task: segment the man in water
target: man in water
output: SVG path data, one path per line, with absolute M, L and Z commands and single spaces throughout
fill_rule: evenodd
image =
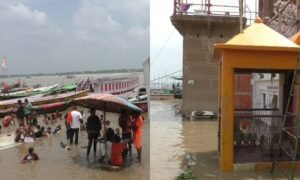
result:
M 134 113 L 133 116 L 134 116 L 133 129 L 133 142 L 135 147 L 137 151 L 139 163 L 141 161 L 142 145 L 142 133 L 143 119 L 141 113 Z
M 131 157 L 132 147 L 131 148 L 132 141 L 132 126 L 131 122 L 132 124 L 131 116 L 129 116 L 129 114 L 125 111 L 127 110 L 122 109 L 121 113 L 119 117 L 119 125 L 122 129 L 122 139 L 127 142 L 128 142 L 128 146 L 130 155 Z
M 100 132 L 102 128 L 101 122 L 99 118 L 96 114 L 96 110 L 94 109 L 90 109 L 90 115 L 87 120 L 86 129 L 86 130 L 88 134 L 88 140 L 87 157 L 88 157 L 90 153 L 90 150 L 93 143 L 94 149 L 94 157 L 96 157 L 97 141 L 100 134 Z
M 24 104 L 25 104 L 24 109 L 25 118 L 27 126 L 28 125 L 32 125 L 32 112 L 33 108 L 32 107 L 32 103 L 29 102 L 28 99 L 25 99 Z
M 16 115 L 19 125 L 19 126 L 24 125 L 25 125 L 24 122 L 24 115 L 25 117 L 24 111 L 24 107 L 21 100 L 19 100 L 17 101 L 16 110 Z
M 115 166 L 122 166 L 124 163 L 124 158 L 125 160 L 127 155 L 128 149 L 127 151 L 126 145 L 125 143 L 121 143 L 120 144 L 121 140 L 120 138 L 116 136 L 113 143 L 112 142 L 111 159 L 111 164 Z
M 4 127 L 7 127 L 13 123 L 14 126 L 15 124 L 15 119 L 14 121 L 15 116 L 12 112 L 10 115 L 6 115 L 3 119 L 2 123 Z
M 26 155 L 21 162 L 22 164 L 33 161 L 39 160 L 39 159 L 38 155 L 34 152 L 34 148 L 32 147 L 30 147 L 28 151 L 30 153 Z
M 70 142 L 71 146 L 73 143 L 73 139 L 75 134 L 75 145 L 78 145 L 78 141 L 79 129 L 82 123 L 83 122 L 81 113 L 78 110 L 77 112 L 77 107 L 75 106 L 73 106 L 73 110 L 70 112 L 68 114 L 67 120 L 70 125 Z

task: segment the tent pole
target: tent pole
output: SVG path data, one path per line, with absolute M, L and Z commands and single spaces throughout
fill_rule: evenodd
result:
M 105 150 L 105 164 L 108 164 L 108 159 L 107 148 L 107 144 L 106 129 L 106 103 L 104 106 L 104 136 Z

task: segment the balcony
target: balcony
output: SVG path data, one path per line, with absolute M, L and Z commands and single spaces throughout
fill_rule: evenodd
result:
M 226 0 L 222 1 L 214 0 L 174 0 L 174 3 L 173 16 L 213 16 L 234 17 L 239 17 L 240 15 L 239 1 L 237 0 Z M 247 24 L 251 24 L 251 23 L 256 17 L 258 12 L 252 11 L 246 3 L 243 3 L 243 8 L 242 13 L 243 17 L 247 18 L 248 21 Z

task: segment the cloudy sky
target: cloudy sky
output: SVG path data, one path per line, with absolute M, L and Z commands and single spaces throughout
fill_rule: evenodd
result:
M 182 37 L 174 27 L 170 21 L 170 17 L 173 13 L 173 0 L 151 0 L 150 4 L 151 8 L 150 10 L 151 16 L 150 28 L 151 30 L 151 62 L 151 79 L 171 73 L 182 69 Z
M 34 73 L 42 72 L 47 73 L 87 70 L 117 69 L 124 68 L 141 68 L 143 62 L 149 55 L 149 11 L 149 0 L 71 0 L 0 0 L 0 51 L 1 63 L 3 57 L 6 55 L 8 71 L 9 74 Z
M 151 16 L 150 28 L 151 30 L 151 52 L 150 50 L 151 58 L 151 79 L 181 70 L 182 70 L 182 57 L 183 41 L 182 37 L 174 27 L 170 21 L 170 17 L 173 13 L 173 0 L 151 0 L 150 4 L 151 8 L 150 10 Z M 257 0 L 244 0 L 248 7 L 253 13 L 255 10 L 255 5 L 257 5 Z M 234 4 L 238 3 L 238 0 L 211 0 L 211 3 L 216 4 L 232 3 Z M 191 0 L 187 2 L 191 2 L 202 2 L 199 0 Z

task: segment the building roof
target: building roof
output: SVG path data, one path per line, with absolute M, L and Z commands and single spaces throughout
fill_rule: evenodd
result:
M 300 45 L 300 31 L 298 32 L 291 37 L 289 39 L 298 45 Z
M 260 19 L 257 19 L 252 25 L 247 28 L 241 33 L 238 34 L 231 39 L 225 43 L 221 44 L 215 44 L 215 48 L 224 49 L 234 49 L 257 50 L 280 51 L 300 51 L 300 46 L 299 46 L 279 33 L 262 23 Z

